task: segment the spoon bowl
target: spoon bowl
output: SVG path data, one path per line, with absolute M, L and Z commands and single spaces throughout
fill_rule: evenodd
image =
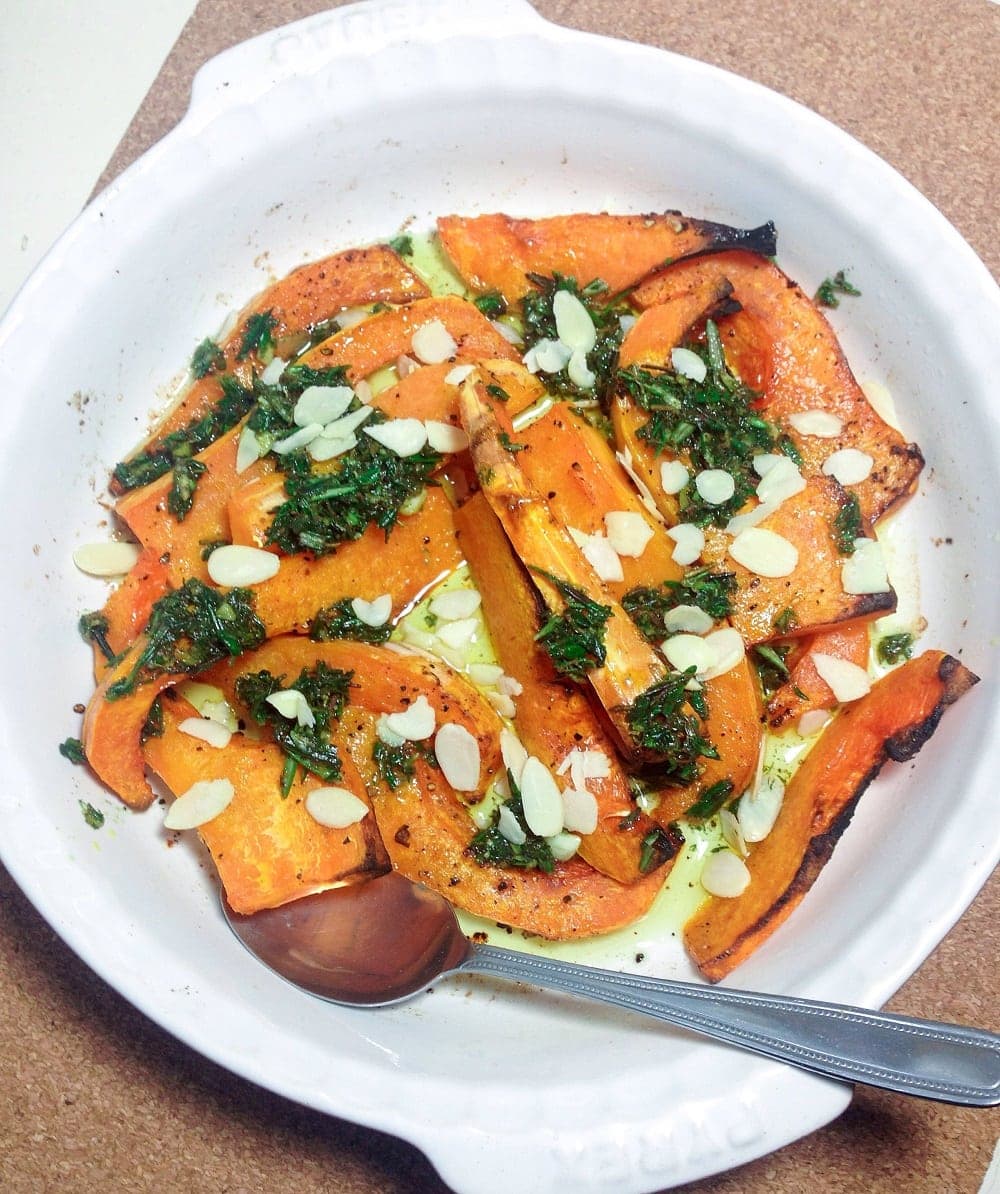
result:
M 451 906 L 444 898 L 392 871 L 376 879 L 330 890 L 251 915 L 238 915 L 221 902 L 230 928 L 251 953 L 281 977 L 313 995 L 346 1006 L 374 1008 L 403 1002 L 449 974 L 477 972 L 560 991 L 627 1009 L 829 1077 L 968 1106 L 991 1106 L 1000 1103 L 1000 1036 L 981 1030 L 831 1003 L 621 973 L 547 959 L 470 941 L 463 933 Z

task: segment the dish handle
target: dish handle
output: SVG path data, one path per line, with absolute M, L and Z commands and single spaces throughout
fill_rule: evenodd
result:
M 340 58 L 371 55 L 397 43 L 440 42 L 464 35 L 509 36 L 551 27 L 526 0 L 421 0 L 364 0 L 327 11 L 260 35 L 223 52 L 207 61 L 195 75 L 188 117 L 202 119 L 261 94 L 290 77 L 312 74 Z

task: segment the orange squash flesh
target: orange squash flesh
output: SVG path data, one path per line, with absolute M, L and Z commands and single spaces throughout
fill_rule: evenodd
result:
M 573 277 L 582 285 L 601 278 L 613 294 L 635 283 L 664 262 L 742 244 L 765 253 L 774 253 L 774 231 L 772 225 L 752 230 L 741 230 L 668 212 L 643 215 L 620 215 L 583 213 L 537 219 L 518 219 L 499 213 L 468 217 L 452 215 L 437 219 L 438 237 L 460 276 L 476 291 L 499 291 L 510 303 L 520 298 L 531 289 L 528 272 L 551 276 L 556 272 Z
M 374 733 L 371 715 L 349 711 L 345 726 L 353 719 L 353 752 L 369 785 L 372 806 L 393 867 L 407 878 L 422 883 L 470 913 L 553 940 L 584 939 L 631 924 L 648 910 L 663 884 L 660 871 L 629 885 L 620 884 L 577 858 L 556 865 L 552 873 L 481 866 L 466 852 L 476 827 L 440 773 L 418 760 L 415 779 L 392 791 L 371 772 L 370 756 Z
M 155 698 L 162 692 L 186 678 L 183 674 L 165 674 L 137 687 L 129 694 L 111 702 L 105 697 L 109 687 L 129 674 L 146 642 L 141 635 L 116 665 L 106 670 L 88 703 L 83 721 L 81 738 L 87 762 L 96 775 L 132 809 L 143 810 L 153 802 L 154 794 L 146 778 L 140 736 Z
M 789 678 L 771 696 L 767 705 L 767 720 L 773 729 L 780 729 L 798 721 L 805 712 L 832 709 L 837 703 L 832 690 L 819 674 L 812 657 L 814 652 L 830 655 L 867 669 L 870 649 L 869 623 L 862 621 L 853 623 L 812 636 L 802 642 L 796 660 L 791 664 Z
M 806 489 L 787 500 L 759 526 L 789 540 L 798 550 L 798 563 L 791 575 L 775 578 L 758 575 L 737 562 L 727 553 L 732 537 L 719 528 L 705 528 L 704 564 L 735 573 L 737 580 L 731 622 L 750 646 L 780 636 L 774 625 L 789 608 L 795 612 L 796 634 L 812 633 L 841 622 L 883 615 L 896 607 L 894 592 L 857 596 L 844 593 L 841 575 L 843 559 L 836 544 L 834 522 L 847 495 L 837 482 L 816 470 L 805 469 Z M 619 356 L 621 367 L 663 364 L 705 310 L 706 301 L 715 301 L 729 289 L 726 277 L 697 273 L 688 278 L 688 289 L 678 288 L 671 300 L 645 310 L 625 338 Z M 612 415 L 618 441 L 629 451 L 632 468 L 648 487 L 660 511 L 671 526 L 683 520 L 676 496 L 664 493 L 659 478 L 660 456 L 638 435 L 649 416 L 621 392 L 613 402 Z
M 191 509 L 183 520 L 179 521 L 168 511 L 167 500 L 172 483 L 172 474 L 167 474 L 146 486 L 128 493 L 118 501 L 117 512 L 141 544 L 164 561 L 172 585 L 179 586 L 192 577 L 208 582 L 207 562 L 201 557 L 208 545 L 231 541 L 227 504 L 234 490 L 273 475 L 275 465 L 267 458 L 257 461 L 241 474 L 235 472 L 240 425 L 198 454 L 197 459 L 207 467 L 199 479 Z
M 761 412 L 785 429 L 803 457 L 803 475 L 818 474 L 825 459 L 838 448 L 854 447 L 871 455 L 874 462 L 870 477 L 851 489 L 856 490 L 865 520 L 873 523 L 914 491 L 924 461 L 916 445 L 908 442 L 876 413 L 855 379 L 835 335 L 815 303 L 772 262 L 747 252 L 728 252 L 717 256 L 674 265 L 648 279 L 635 290 L 631 299 L 641 310 L 666 302 L 695 288 L 726 279 L 743 310 L 719 323 L 724 345 L 737 364 L 742 357 L 750 361 L 757 378 L 745 377 L 746 382 L 762 386 Z M 841 417 L 842 431 L 836 438 L 824 439 L 799 434 L 787 421 L 790 414 L 818 408 Z
M 462 422 L 470 438 L 470 448 L 482 489 L 516 552 L 528 568 L 536 567 L 567 582 L 610 611 L 604 630 L 605 662 L 587 673 L 587 681 L 600 702 L 627 758 L 642 758 L 644 749 L 635 742 L 628 725 L 627 710 L 634 700 L 666 675 L 666 667 L 595 573 L 583 553 L 517 464 L 515 455 L 503 446 L 501 435 L 513 440 L 512 427 L 504 414 L 494 406 L 482 385 L 466 383 L 461 391 Z M 561 611 L 566 601 L 556 586 L 544 576 L 532 571 L 532 580 L 550 610 Z
M 309 350 L 301 359 L 302 363 L 317 368 L 346 367 L 351 381 L 357 382 L 383 367 L 395 363 L 400 356 L 413 354 L 412 336 L 422 326 L 439 320 L 456 341 L 456 352 L 452 364 L 493 358 L 519 360 L 518 352 L 473 305 L 455 296 L 421 299 L 406 306 L 374 315 L 356 326 L 337 333 Z
M 225 372 L 234 372 L 245 385 L 264 367 L 253 352 L 241 361 L 239 355 L 247 318 L 268 311 L 276 322 L 271 334 L 281 356 L 299 347 L 311 327 L 330 318 L 346 308 L 375 302 L 406 303 L 428 296 L 428 288 L 387 245 L 351 249 L 299 267 L 264 290 L 240 313 L 233 331 L 219 343 L 226 358 Z M 150 437 L 133 455 L 207 413 L 223 396 L 216 376 L 195 380 L 177 404 L 161 420 Z M 112 479 L 111 492 L 120 495 L 121 489 Z
M 164 731 L 162 737 L 150 738 L 143 748 L 147 764 L 178 797 L 196 782 L 224 778 L 231 780 L 236 794 L 226 810 L 197 830 L 217 867 L 229 905 L 238 913 L 249 914 L 349 882 L 383 874 L 391 868 L 372 813 L 346 828 L 334 829 L 319 824 L 306 810 L 305 799 L 309 792 L 325 785 L 313 775 L 296 781 L 286 798 L 281 797 L 281 775 L 285 756 L 277 745 L 236 734 L 225 748 L 217 749 L 179 730 L 182 720 L 198 714 L 180 698 L 164 702 Z M 342 776 L 335 782 L 368 804 L 365 786 L 347 752 L 341 749 Z
M 815 475 L 807 479 L 806 488 L 784 502 L 758 526 L 774 532 L 795 545 L 799 559 L 791 574 L 781 577 L 761 576 L 734 560 L 728 551 L 732 538 L 719 528 L 706 528 L 703 562 L 711 567 L 734 572 L 737 580 L 731 620 L 749 646 L 783 636 L 776 628 L 787 609 L 794 611 L 796 627 L 788 633 L 794 636 L 818 632 L 841 623 L 884 616 L 896 608 L 896 594 L 891 588 L 881 593 L 854 595 L 844 592 L 842 574 L 844 559 L 836 546 L 833 525 L 844 492 L 834 479 Z
M 662 523 L 648 512 L 600 432 L 558 406 L 517 435 L 526 448 L 518 454 L 518 462 L 537 490 L 545 494 L 554 515 L 564 523 L 589 534 L 604 529 L 603 513 L 613 510 L 640 514 L 654 534 L 639 558 L 621 557 L 624 580 L 603 582 L 617 601 L 634 586 L 658 587 L 662 582 L 680 579 L 685 570 L 672 559 L 674 543 L 665 535 Z M 718 751 L 719 759 L 702 759 L 702 777 L 689 787 L 664 791 L 654 818 L 666 827 L 696 800 L 698 791 L 726 778 L 741 792 L 755 772 L 762 735 L 758 689 L 749 660 L 744 659 L 738 666 L 704 685 L 709 714 L 703 730 Z
M 117 655 L 126 650 L 144 629 L 148 621 L 153 604 L 170 589 L 169 571 L 154 549 L 145 548 L 130 572 L 108 597 L 101 611 L 108 622 L 106 637 L 110 648 Z M 102 651 L 94 645 L 95 679 L 100 680 L 107 668 L 107 661 Z
M 483 494 L 477 494 L 455 513 L 460 544 L 482 598 L 484 614 L 499 662 L 523 687 L 516 700 L 515 729 L 526 749 L 554 773 L 574 749 L 603 752 L 610 764 L 609 776 L 588 781 L 587 788 L 598 800 L 598 823 L 595 832 L 582 836 L 578 854 L 590 865 L 622 883 L 633 883 L 644 876 L 640 866 L 643 839 L 655 827 L 652 821 L 633 807 L 628 779 L 599 718 L 581 689 L 560 677 L 535 638 L 539 623 L 539 599 Z
M 398 616 L 434 584 L 460 565 L 462 558 L 456 540 L 452 507 L 441 490 L 429 489 L 423 507 L 415 514 L 401 517 L 387 539 L 382 529 L 370 525 L 359 539 L 341 545 L 335 553 L 316 558 L 307 555 L 283 556 L 277 576 L 253 587 L 257 612 L 271 636 L 291 631 L 302 631 L 320 609 L 352 596 L 372 600 L 387 592 L 393 595 L 394 616 Z
M 240 675 L 265 669 L 291 684 L 304 668 L 312 667 L 318 661 L 353 674 L 349 696 L 350 706 L 375 714 L 400 712 L 423 695 L 436 712 L 438 726 L 447 722 L 461 725 L 478 740 L 481 764 L 478 796 L 468 795 L 467 803 L 480 798 L 491 780 L 502 768 L 499 747 L 500 719 L 484 697 L 466 679 L 443 662 L 385 647 L 347 641 L 316 643 L 291 635 L 268 640 L 255 650 L 235 659 L 220 662 L 199 677 L 207 683 L 218 686 L 236 706 L 235 681 Z
M 978 680 L 957 660 L 938 651 L 929 651 L 880 679 L 866 697 L 842 710 L 807 756 L 788 785 L 778 818 L 769 836 L 753 846 L 746 862 L 752 878 L 742 895 L 729 899 L 711 896 L 684 927 L 685 946 L 704 976 L 714 982 L 722 979 L 759 946 L 783 923 L 809 890 L 850 821 L 858 800 L 887 760 L 904 761 L 913 757 L 934 731 L 944 711 Z
M 458 402 L 459 386 L 447 383 L 443 380 L 456 366 L 450 361 L 442 364 L 422 366 L 376 396 L 372 402 L 391 418 L 410 417 L 422 420 L 435 420 L 460 425 Z M 541 382 L 514 360 L 496 359 L 476 361 L 477 367 L 485 383 L 500 386 L 508 396 L 505 408 L 512 419 L 541 398 L 545 392 Z

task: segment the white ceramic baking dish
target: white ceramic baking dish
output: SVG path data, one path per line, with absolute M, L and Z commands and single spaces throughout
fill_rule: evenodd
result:
M 102 589 L 73 570 L 72 547 L 107 533 L 101 500 L 109 465 L 129 449 L 198 341 L 271 277 L 337 248 L 379 239 L 448 211 L 680 210 L 747 226 L 775 219 L 782 266 L 810 289 L 833 268 L 848 266 L 864 295 L 832 316 L 859 377 L 890 385 L 906 432 L 925 447 L 930 469 L 895 533 L 919 565 L 927 643 L 957 653 L 985 678 L 916 761 L 882 776 L 797 915 L 736 975 L 740 985 L 878 1006 L 919 964 L 971 900 L 997 860 L 996 520 L 991 495 L 998 463 L 998 295 L 987 272 L 949 224 L 897 174 L 842 132 L 776 94 L 692 60 L 547 25 L 521 0 L 372 1 L 265 34 L 204 66 L 183 123 L 87 208 L 24 287 L 0 327 L 0 384 L 5 397 L 0 504 L 6 513 L 6 682 L 1 700 L 3 860 L 43 915 L 93 969 L 164 1027 L 223 1066 L 307 1105 L 406 1137 L 425 1150 L 447 1181 L 466 1194 L 567 1189 L 639 1194 L 735 1165 L 811 1131 L 847 1106 L 849 1089 L 626 1017 L 524 989 L 446 984 L 414 1004 L 380 1012 L 348 1012 L 302 996 L 254 963 L 223 927 L 211 878 L 194 848 L 167 849 L 158 814 L 130 815 L 55 752 L 56 742 L 77 729 L 71 706 L 89 694 L 88 658 L 73 628 L 78 611 L 100 604 Z M 648 941 L 635 937 L 664 974 L 691 975 L 675 941 Z M 80 818 L 80 797 L 107 811 L 107 825 L 96 835 Z

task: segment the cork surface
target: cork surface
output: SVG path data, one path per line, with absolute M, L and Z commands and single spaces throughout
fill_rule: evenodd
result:
M 225 1072 L 161 1031 L 88 970 L 56 937 L 0 867 L 0 1189 L 7 1191 L 251 1190 L 293 1188 L 300 1194 L 445 1194 L 447 1189 L 418 1150 L 391 1137 L 298 1107 Z M 730 0 L 535 0 L 543 15 L 562 24 L 669 48 L 757 80 L 821 113 L 868 145 L 906 176 L 951 220 L 993 271 L 1000 274 L 995 183 L 1000 174 L 996 64 L 1000 54 L 1000 8 L 984 0 Z M 1000 1131 L 1000 1113 L 953 1108 L 859 1088 L 851 1106 L 838 1120 L 803 1140 L 726 1175 L 685 1186 L 689 1194 L 789 1194 L 800 1191 L 959 1193 L 978 1191 Z M 185 110 L 193 73 L 206 58 L 241 39 L 333 5 L 309 0 L 271 0 L 271 4 L 202 0 L 109 165 L 106 182 L 172 127 Z M 1000 1028 L 996 993 L 1000 876 L 994 876 L 955 928 L 888 1006 L 911 1014 Z

